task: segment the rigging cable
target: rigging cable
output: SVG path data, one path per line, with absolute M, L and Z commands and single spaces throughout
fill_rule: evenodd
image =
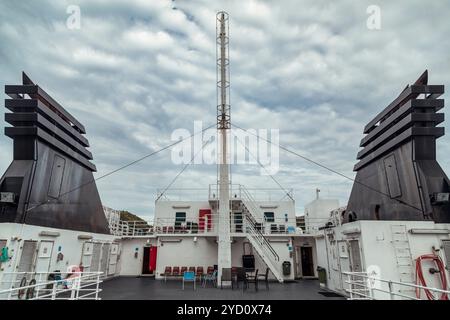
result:
M 245 143 L 241 143 L 243 142 L 236 136 L 237 141 L 243 146 L 246 150 L 257 162 L 266 172 L 270 177 L 278 186 L 285 194 L 279 201 L 283 200 L 287 195 L 291 200 L 294 200 L 288 191 L 276 180 L 274 176 L 270 174 L 266 167 L 262 165 L 258 158 L 252 153 L 251 152 Z
M 58 199 L 63 196 L 82 188 L 95 182 L 101 179 L 105 178 L 122 170 L 140 162 L 150 157 L 170 148 L 184 141 L 192 138 L 198 134 L 202 133 L 211 128 L 217 124 L 213 124 L 201 130 L 181 139 L 163 147 L 155 151 L 143 156 L 142 157 L 124 165 L 109 172 L 97 178 L 95 178 L 68 191 L 61 194 Z M 28 212 L 49 202 L 51 200 L 47 200 L 47 201 L 39 203 L 32 207 L 27 209 L 26 212 Z
M 375 192 L 388 197 L 391 198 L 389 194 L 385 193 L 363 183 L 342 173 L 337 171 L 309 158 L 287 148 L 279 144 L 274 143 L 270 140 L 260 136 L 250 131 L 244 129 L 234 124 L 231 125 L 243 131 L 253 135 L 260 139 L 261 139 L 273 145 L 274 145 L 287 152 L 297 156 L 313 164 L 351 181 L 367 188 Z M 404 205 L 412 208 L 421 212 L 423 212 L 422 209 L 418 208 L 415 206 L 407 203 L 399 199 L 393 198 L 392 199 Z
M 194 154 L 189 162 L 185 164 L 185 165 L 182 169 L 167 186 L 161 193 L 157 198 L 155 201 L 156 203 L 164 194 L 175 182 L 178 178 L 194 160 L 200 152 L 201 151 L 203 150 L 205 146 L 211 142 L 210 140 L 207 140 L 202 146 L 199 151 L 198 151 Z

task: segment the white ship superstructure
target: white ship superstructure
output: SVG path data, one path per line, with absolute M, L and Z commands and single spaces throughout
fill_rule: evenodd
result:
M 122 258 L 121 275 L 153 274 L 158 279 L 164 279 L 165 267 L 188 267 L 202 267 L 205 271 L 210 267 L 218 266 L 218 242 L 220 230 L 219 224 L 218 203 L 215 186 L 211 186 L 208 197 L 208 189 L 204 190 L 205 200 L 192 200 L 194 191 L 199 194 L 200 190 L 178 189 L 155 201 L 155 220 L 151 222 L 152 228 L 143 227 L 143 222 L 128 222 L 123 225 L 125 238 L 122 242 Z M 280 198 L 280 190 L 258 189 L 248 189 L 240 185 L 232 185 L 231 192 L 229 225 L 230 241 L 231 267 L 243 267 L 243 256 L 255 255 L 255 269 L 265 272 L 266 268 L 270 268 L 270 278 L 280 281 L 292 280 L 298 277 L 316 277 L 314 238 L 299 231 L 296 227 L 295 204 L 291 198 L 285 196 L 283 200 L 267 200 L 271 198 Z M 289 272 L 283 270 L 283 264 L 289 266 Z M 153 261 L 153 266 L 146 262 Z

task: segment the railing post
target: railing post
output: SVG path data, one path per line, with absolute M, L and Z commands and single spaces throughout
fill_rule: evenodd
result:
M 389 291 L 390 299 L 393 300 L 394 300 L 393 285 L 392 281 L 389 281 L 388 283 Z
M 370 298 L 373 300 L 375 300 L 374 293 L 375 279 L 373 283 L 371 281 L 370 276 L 368 279 L 368 283 L 370 291 Z
M 36 300 L 38 300 L 39 296 L 39 292 L 40 288 L 39 290 L 40 286 L 39 283 L 36 283 L 36 288 L 35 286 L 36 290 L 36 298 L 35 296 Z
M 74 300 L 75 298 L 76 291 L 76 287 L 75 278 L 72 278 L 72 285 L 70 297 L 70 300 Z
M 98 296 L 99 292 L 100 275 L 98 272 L 97 276 L 96 285 L 96 289 L 95 300 L 99 300 Z
M 353 289 L 352 278 L 351 274 L 347 274 L 347 276 L 349 284 L 349 288 L 350 300 L 353 300 Z
M 14 286 L 16 281 L 17 281 L 17 274 L 16 276 L 13 272 L 13 274 L 11 274 L 11 279 L 9 288 L 10 290 L 8 294 L 8 300 L 11 300 L 12 296 L 12 294 L 13 290 L 12 290 Z
M 51 300 L 55 300 L 56 298 L 57 282 L 56 280 L 53 284 L 51 299 Z

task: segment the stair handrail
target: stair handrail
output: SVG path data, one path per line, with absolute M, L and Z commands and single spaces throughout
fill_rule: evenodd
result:
M 240 188 L 241 189 L 240 191 L 241 199 L 247 203 L 244 203 L 245 206 L 249 205 L 253 208 L 251 208 L 255 213 L 259 214 L 259 217 L 257 217 L 263 221 L 264 221 L 264 215 L 260 209 L 256 204 L 256 202 L 254 199 L 245 187 L 241 185 Z M 248 210 L 252 216 L 253 216 L 253 213 L 250 211 L 252 210 Z
M 261 244 L 262 249 L 263 248 L 268 248 L 270 253 L 271 253 L 276 261 L 279 261 L 279 256 L 275 250 L 271 245 L 270 243 L 261 231 L 256 228 L 255 222 L 248 216 L 250 215 L 245 215 L 248 225 L 252 235 L 253 235 L 258 239 Z

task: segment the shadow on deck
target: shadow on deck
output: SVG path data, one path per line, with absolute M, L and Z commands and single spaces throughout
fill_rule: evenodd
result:
M 166 282 L 144 277 L 119 277 L 104 282 L 101 286 L 103 290 L 100 295 L 102 299 L 107 300 L 254 300 L 340 300 L 344 297 L 327 297 L 319 293 L 324 291 L 320 289 L 318 280 L 298 280 L 295 282 L 285 283 L 281 284 L 277 282 L 270 283 L 269 290 L 261 283 L 257 292 L 252 285 L 248 290 L 226 288 L 222 289 L 214 288 L 210 287 L 204 288 L 197 282 L 196 290 L 193 290 L 192 283 L 187 283 L 184 292 L 182 289 L 182 284 L 181 280 L 169 280 Z

